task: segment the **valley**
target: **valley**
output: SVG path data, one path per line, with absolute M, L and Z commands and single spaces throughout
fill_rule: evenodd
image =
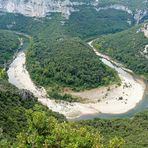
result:
M 147 22 L 148 16 L 148 0 L 44 0 L 0 0 L 0 148 L 18 147 L 23 148 L 117 148 L 147 148 L 148 110 L 148 45 L 148 26 Z
M 8 71 L 9 82 L 11 83 L 20 89 L 26 89 L 33 93 L 35 97 L 37 97 L 39 102 L 46 106 L 50 109 L 56 112 L 58 112 L 65 115 L 68 119 L 74 119 L 84 115 L 103 113 L 116 114 L 122 114 L 132 109 L 143 99 L 146 87 L 146 84 L 139 78 L 133 78 L 133 76 L 129 73 L 124 70 L 124 67 L 119 67 L 120 64 L 117 64 L 113 65 L 112 62 L 116 63 L 115 62 L 110 60 L 110 58 L 100 54 L 100 53 L 96 51 L 96 49 L 92 47 L 92 42 L 89 43 L 89 44 L 97 55 L 102 58 L 102 62 L 108 66 L 116 70 L 118 73 L 122 82 L 121 81 L 121 86 L 118 86 L 117 84 L 102 88 L 95 89 L 82 92 L 70 92 L 71 95 L 74 96 L 82 98 L 85 100 L 85 103 L 67 103 L 69 102 L 51 100 L 48 95 L 45 89 L 44 88 L 40 88 L 33 83 L 27 70 L 26 69 L 26 57 L 24 52 L 20 52 L 14 61 L 10 66 L 9 70 Z M 138 93 L 134 94 L 136 90 Z

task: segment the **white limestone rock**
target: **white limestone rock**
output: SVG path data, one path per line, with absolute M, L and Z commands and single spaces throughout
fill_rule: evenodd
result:
M 14 13 L 21 13 L 21 14 L 34 17 L 34 16 L 39 17 L 43 17 L 50 12 L 57 12 L 61 13 L 67 18 L 68 18 L 72 11 L 78 11 L 73 8 L 73 6 L 80 5 L 81 5 L 84 3 L 70 2 L 70 0 L 62 0 L 64 1 L 56 0 L 0 0 L 0 10 L 3 11 Z
M 33 17 L 35 16 L 38 17 L 43 17 L 47 15 L 48 13 L 53 12 L 57 12 L 63 14 L 64 17 L 68 19 L 72 12 L 78 11 L 80 11 L 76 9 L 75 6 L 86 5 L 90 5 L 96 9 L 97 11 L 109 9 L 114 9 L 118 10 L 125 11 L 130 14 L 133 15 L 137 23 L 146 15 L 148 14 L 148 9 L 146 10 L 137 10 L 134 12 L 127 6 L 116 4 L 104 7 L 99 7 L 99 0 L 90 0 L 90 2 L 89 3 L 84 1 L 82 2 L 73 1 L 69 0 L 0 0 L 0 10 L 6 12 L 17 13 L 21 13 L 21 14 Z

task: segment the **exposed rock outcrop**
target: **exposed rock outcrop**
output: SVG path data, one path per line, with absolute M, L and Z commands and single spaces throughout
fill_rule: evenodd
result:
M 137 23 L 139 23 L 142 18 L 146 15 L 148 14 L 148 9 L 144 10 L 146 9 L 139 10 L 138 8 L 136 11 L 131 10 L 125 3 L 125 5 L 117 4 L 101 7 L 100 2 L 99 0 L 82 1 L 80 2 L 73 0 L 0 0 L 0 10 L 3 11 L 14 13 L 20 13 L 24 15 L 30 16 L 43 17 L 47 15 L 48 13 L 55 12 L 62 13 L 68 19 L 72 12 L 79 11 L 79 8 L 76 6 L 89 5 L 95 8 L 97 11 L 109 9 L 114 9 L 118 10 L 125 11 L 133 16 Z
M 32 16 L 42 17 L 46 16 L 49 12 L 57 12 L 62 13 L 67 19 L 71 13 L 71 12 L 76 11 L 78 10 L 74 9 L 74 6 L 81 5 L 84 3 L 72 2 L 70 2 L 70 0 L 37 0 L 0 0 L 0 10 L 3 11 L 15 13 L 20 13 L 28 16 Z
M 23 90 L 19 90 L 19 94 L 23 100 L 31 99 L 35 101 L 36 100 L 38 99 L 35 99 L 34 95 L 33 94 L 33 93 L 30 92 L 30 91 L 22 89 Z

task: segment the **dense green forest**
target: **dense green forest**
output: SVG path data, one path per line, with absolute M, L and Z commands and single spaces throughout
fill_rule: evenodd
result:
M 134 20 L 132 15 L 131 15 L 126 12 L 122 11 L 118 11 L 114 9 L 102 10 L 98 12 L 94 9 L 89 7 L 82 7 L 81 9 L 80 7 L 80 11 L 72 13 L 72 14 L 69 19 L 69 20 L 66 21 L 64 26 L 66 27 L 68 34 L 82 38 L 82 39 L 86 39 L 104 34 L 112 33 L 117 32 L 124 30 L 128 28 L 134 24 Z M 127 24 L 129 23 L 126 21 L 131 21 L 131 24 Z
M 57 84 L 63 87 L 69 87 L 75 90 L 79 90 L 93 88 L 100 86 L 107 85 L 118 80 L 118 77 L 116 72 L 103 64 L 101 62 L 91 49 L 88 48 L 84 43 L 79 40 L 75 39 L 71 40 L 64 39 L 64 40 L 57 41 L 56 44 L 50 47 L 46 47 L 41 44 L 42 43 L 35 44 L 30 48 L 28 54 L 27 53 L 28 59 L 28 68 L 32 75 L 32 77 L 36 82 L 42 86 L 53 86 L 53 84 Z
M 37 103 L 37 99 L 33 97 L 31 93 L 25 90 L 18 90 L 10 84 L 8 82 L 6 77 L 1 77 L 0 80 L 0 148 L 6 148 L 10 147 L 14 148 L 19 147 L 23 148 L 36 147 L 41 148 L 39 147 L 51 148 L 49 147 L 62 148 L 80 148 L 78 147 L 85 148 L 100 147 L 100 148 L 104 146 L 110 148 L 117 148 L 115 147 L 121 148 L 124 143 L 124 140 L 115 136 L 107 141 L 104 142 L 99 132 L 94 129 L 87 126 L 83 126 L 74 122 L 70 122 L 66 121 L 65 117 L 57 113 L 51 111 L 45 107 Z
M 101 137 L 98 131 L 97 133 L 94 128 L 90 128 L 89 126 L 83 126 L 79 124 L 72 122 L 59 122 L 55 117 L 51 116 L 48 115 L 46 111 L 40 110 L 34 110 L 30 109 L 26 111 L 27 125 L 28 129 L 23 131 L 19 133 L 13 143 L 4 139 L 3 138 L 0 142 L 0 146 L 3 147 L 17 147 L 26 148 L 33 147 L 42 148 L 40 147 L 47 148 L 54 148 L 52 147 L 59 148 L 101 148 L 105 147 L 110 148 L 120 148 L 124 145 L 124 140 L 121 138 L 117 138 L 116 136 L 108 141 L 104 142 L 102 139 L 102 135 Z
M 139 30 L 142 25 L 141 26 L 137 26 L 128 30 L 122 32 L 101 37 L 94 42 L 94 46 L 99 49 L 100 52 L 107 54 L 113 58 L 114 59 L 121 62 L 122 63 L 127 67 L 132 70 L 138 74 L 146 76 L 148 79 L 148 64 L 147 60 L 142 53 L 143 52 L 146 45 L 148 45 L 148 40 L 145 36 L 144 38 L 144 33 L 138 31 L 141 31 Z
M 18 51 L 19 41 L 18 36 L 13 33 L 11 33 L 6 31 L 0 30 L 0 67 L 4 67 L 2 66 L 7 63 L 12 57 L 16 51 L 17 49 Z
M 14 87 L 10 84 L 8 83 L 7 78 L 6 76 L 0 78 L 0 127 L 3 132 L 3 136 L 8 138 L 12 138 L 16 136 L 17 133 L 25 129 L 27 129 L 26 123 L 27 121 L 25 115 L 25 111 L 28 109 L 39 110 L 43 111 L 42 110 L 46 111 L 48 115 L 52 115 L 59 119 L 60 121 L 65 120 L 65 118 L 61 115 L 56 114 L 53 113 L 45 107 L 41 106 L 38 102 L 37 104 L 37 99 L 32 96 L 34 95 L 25 90 L 19 90 Z
M 132 118 L 130 119 L 97 119 L 85 121 L 80 121 L 80 124 L 84 126 L 86 126 L 86 125 L 96 129 L 98 131 L 104 136 L 104 140 L 106 141 L 106 139 L 116 136 L 124 138 L 125 142 L 123 148 L 146 148 L 148 147 L 148 143 L 147 139 L 148 135 L 147 129 L 148 131 L 148 111 L 146 111 L 142 113 L 139 113 Z

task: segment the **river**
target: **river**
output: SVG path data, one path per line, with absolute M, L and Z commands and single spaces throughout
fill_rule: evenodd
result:
M 121 64 L 111 60 L 110 58 L 100 53 L 94 48 L 92 46 L 92 42 L 89 42 L 89 44 L 97 55 L 99 56 L 103 63 L 110 67 L 115 69 L 118 73 L 121 79 L 123 84 L 120 87 L 116 88 L 112 88 L 108 94 L 108 95 L 105 100 L 103 100 L 100 102 L 87 103 L 87 104 L 80 103 L 76 103 L 58 102 L 49 98 L 44 88 L 40 88 L 36 86 L 35 85 L 32 81 L 28 72 L 25 65 L 26 61 L 25 51 L 20 51 L 14 60 L 11 64 L 7 72 L 9 78 L 9 82 L 17 87 L 17 88 L 22 89 L 26 89 L 33 93 L 35 97 L 37 97 L 39 102 L 40 102 L 44 105 L 45 105 L 50 109 L 54 111 L 58 112 L 64 115 L 69 119 L 75 120 L 86 119 L 90 119 L 98 117 L 101 118 L 114 118 L 121 117 L 119 118 L 127 117 L 131 117 L 136 113 L 142 111 L 147 108 L 148 108 L 148 95 L 146 92 L 146 88 L 147 84 L 142 80 L 138 76 L 138 78 L 129 73 L 130 70 L 124 68 L 124 67 L 118 65 L 122 65 Z M 99 96 L 100 94 L 100 89 L 97 89 L 97 93 L 95 95 Z M 95 91 L 86 92 L 92 96 L 95 94 L 90 94 Z M 83 92 L 80 94 L 74 94 L 77 95 L 84 95 L 87 93 Z M 119 99 L 122 95 L 123 99 L 119 100 Z M 124 86 L 126 83 L 127 87 Z M 106 95 L 106 91 L 105 94 L 103 95 Z

